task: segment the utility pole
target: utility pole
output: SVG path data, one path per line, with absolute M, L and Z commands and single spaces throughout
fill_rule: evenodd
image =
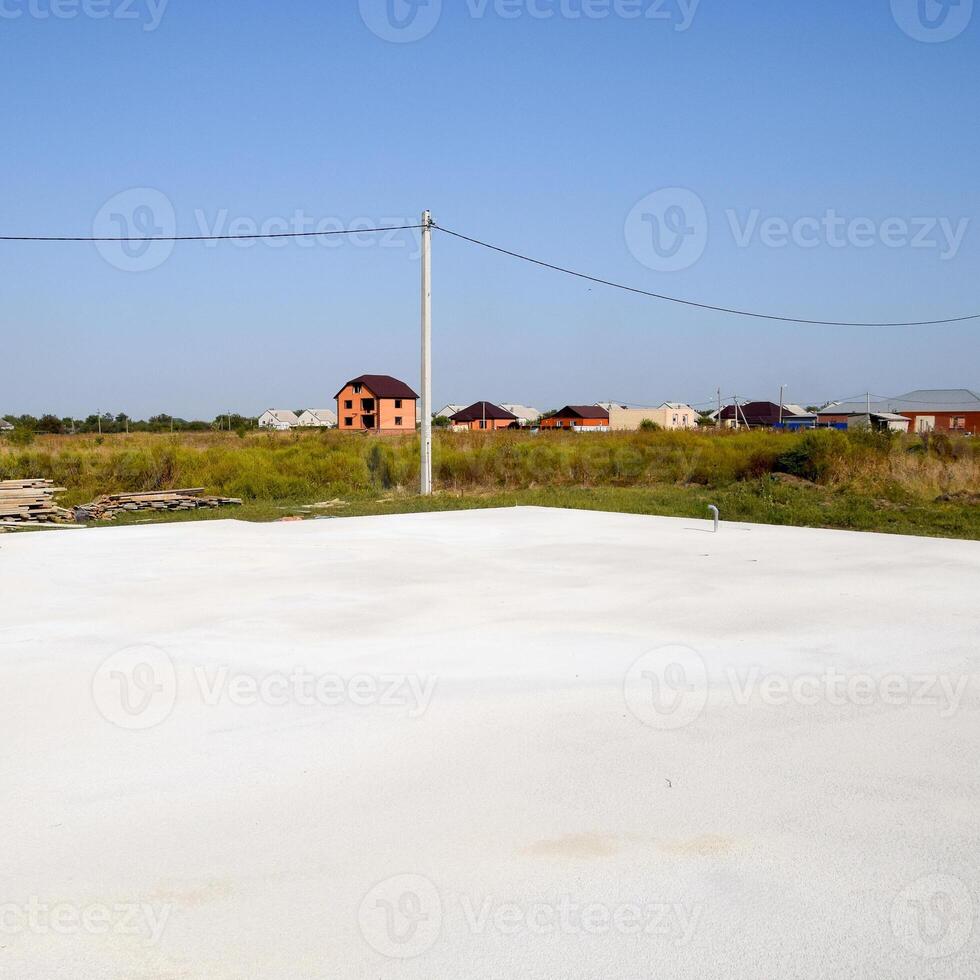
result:
M 738 397 L 736 394 L 733 398 L 734 410 L 735 422 L 735 426 L 736 433 L 739 429 L 739 419 L 738 415 L 739 411 Z
M 785 385 L 780 385 L 779 408 L 779 423 L 781 428 L 783 422 L 783 405 L 784 397 Z
M 433 492 L 432 477 L 432 461 L 431 370 L 431 237 L 432 220 L 430 212 L 426 210 L 422 215 L 421 243 L 422 247 L 421 267 L 421 454 L 420 494 L 428 497 Z
M 101 437 L 102 433 L 102 416 L 101 409 L 99 409 L 97 415 L 98 413 L 98 433 Z
M 716 422 L 717 427 L 721 428 L 722 424 L 722 401 L 721 390 L 720 386 L 717 390 L 717 402 L 718 414 Z

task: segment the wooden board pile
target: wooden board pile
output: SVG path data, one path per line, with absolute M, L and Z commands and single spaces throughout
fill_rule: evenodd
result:
M 75 519 L 81 522 L 96 520 L 113 520 L 117 515 L 142 511 L 162 512 L 187 511 L 206 508 L 241 505 L 241 499 L 210 496 L 204 496 L 204 487 L 166 491 L 113 494 L 104 496 L 92 503 L 76 507 L 74 513 Z
M 31 527 L 70 523 L 74 521 L 73 511 L 59 507 L 54 501 L 54 494 L 64 492 L 64 488 L 56 487 L 52 481 L 37 479 L 0 481 L 0 527 L 6 528 Z

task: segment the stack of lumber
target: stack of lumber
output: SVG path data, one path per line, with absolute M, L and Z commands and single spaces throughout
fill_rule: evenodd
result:
M 56 487 L 50 480 L 31 479 L 0 481 L 0 526 L 6 527 L 37 526 L 67 523 L 73 522 L 74 516 L 72 511 L 61 508 L 54 501 L 54 494 L 64 492 L 64 488 Z
M 210 496 L 204 496 L 204 487 L 153 492 L 112 494 L 101 497 L 93 503 L 75 507 L 75 518 L 80 521 L 101 520 L 111 520 L 120 514 L 144 511 L 162 512 L 169 511 L 186 511 L 204 508 L 212 508 L 242 504 L 241 499 Z

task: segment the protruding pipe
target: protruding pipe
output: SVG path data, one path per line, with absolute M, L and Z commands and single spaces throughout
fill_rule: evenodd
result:
M 715 505 L 709 505 L 708 510 L 713 514 L 714 522 L 714 532 L 718 534 L 720 523 L 720 513 L 719 508 Z

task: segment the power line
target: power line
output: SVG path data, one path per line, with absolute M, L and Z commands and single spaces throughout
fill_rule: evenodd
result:
M 446 228 L 433 222 L 431 227 L 453 237 L 498 253 L 570 276 L 623 291 L 679 305 L 732 315 L 779 322 L 819 326 L 868 328 L 892 328 L 947 325 L 980 319 L 980 313 L 932 320 L 873 322 L 823 320 L 756 312 L 714 305 L 653 292 L 577 271 L 480 240 Z M 294 239 L 381 233 L 424 229 L 421 223 L 373 228 L 302 232 L 184 235 L 139 237 L 127 236 L 110 237 L 90 236 L 0 236 L 0 242 L 39 243 L 119 243 L 150 244 L 160 242 L 193 242 Z
M 0 242 L 120 243 L 150 244 L 158 242 L 175 242 L 282 239 L 367 234 L 419 229 L 423 226 L 416 224 L 373 228 L 302 232 L 238 234 L 218 235 L 135 237 L 77 237 L 13 236 L 0 236 Z
M 790 316 L 774 315 L 712 305 L 652 292 L 579 272 L 476 239 L 435 224 L 434 228 L 454 237 L 496 252 L 542 267 L 588 281 L 667 302 L 717 312 L 766 320 L 811 325 L 872 328 L 925 326 L 942 325 L 980 319 L 980 313 L 936 320 L 899 322 L 867 322 L 816 320 Z

